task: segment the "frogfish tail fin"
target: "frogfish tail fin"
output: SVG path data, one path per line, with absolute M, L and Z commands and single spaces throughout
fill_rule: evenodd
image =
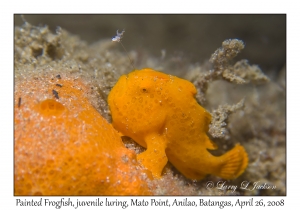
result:
M 220 171 L 220 172 L 216 175 L 224 179 L 234 179 L 241 175 L 245 170 L 248 164 L 248 156 L 244 148 L 244 147 L 239 144 L 236 144 L 234 148 L 229 151 L 222 156 L 220 157 L 222 158 L 224 163 Z

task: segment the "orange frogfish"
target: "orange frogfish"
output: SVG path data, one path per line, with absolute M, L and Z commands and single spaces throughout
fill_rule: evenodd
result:
M 207 175 L 211 174 L 226 179 L 234 179 L 243 173 L 247 166 L 248 162 L 248 157 L 244 147 L 238 144 L 232 149 L 226 153 L 220 156 L 214 156 L 207 150 L 213 150 L 217 149 L 216 144 L 211 141 L 207 135 L 211 118 L 210 113 L 197 103 L 195 98 L 196 90 L 195 86 L 190 82 L 175 76 L 169 75 L 150 69 L 143 69 L 134 71 L 121 77 L 111 91 L 108 97 L 108 101 L 110 108 L 114 127 L 124 135 L 130 137 L 147 150 L 137 155 L 137 158 L 145 168 L 149 169 L 155 177 L 160 178 L 162 171 L 168 160 L 185 176 L 190 179 L 201 180 Z

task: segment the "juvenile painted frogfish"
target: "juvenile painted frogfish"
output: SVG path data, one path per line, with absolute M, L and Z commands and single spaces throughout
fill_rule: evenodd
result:
M 211 141 L 207 134 L 211 120 L 211 114 L 196 102 L 195 98 L 196 90 L 195 86 L 190 82 L 175 76 L 169 75 L 150 69 L 134 70 L 127 75 L 123 75 L 112 89 L 108 97 L 108 101 L 112 117 L 112 125 L 123 135 L 130 137 L 139 144 L 147 149 L 136 157 L 146 169 L 151 171 L 154 177 L 160 178 L 162 171 L 168 160 L 185 176 L 190 179 L 199 180 L 203 179 L 206 175 L 211 174 L 226 179 L 234 179 L 243 173 L 247 166 L 248 162 L 248 157 L 244 147 L 238 144 L 231 150 L 220 156 L 214 156 L 207 150 L 217 150 L 217 145 Z

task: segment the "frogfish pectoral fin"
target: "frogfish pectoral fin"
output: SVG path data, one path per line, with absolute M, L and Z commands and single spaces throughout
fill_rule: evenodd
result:
M 168 159 L 165 152 L 166 146 L 166 142 L 164 138 L 160 136 L 153 136 L 145 138 L 145 141 L 147 145 L 147 150 L 144 152 L 137 155 L 137 160 L 146 168 L 150 171 L 151 171 L 153 176 L 156 178 L 161 178 L 161 174 L 164 167 L 167 163 Z
M 218 158 L 222 158 L 221 161 L 222 161 L 220 169 L 215 175 L 216 175 L 224 179 L 234 179 L 241 175 L 245 170 L 248 164 L 248 156 L 244 148 L 244 147 L 239 144 L 238 143 L 235 147 L 223 155 Z
M 207 135 L 206 137 L 205 142 L 205 147 L 210 150 L 214 150 L 218 149 L 218 146 L 211 140 L 210 139 Z

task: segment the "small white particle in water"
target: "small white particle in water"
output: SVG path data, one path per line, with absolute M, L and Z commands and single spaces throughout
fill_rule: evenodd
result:
M 112 38 L 112 41 L 115 42 L 120 42 L 124 33 L 125 33 L 125 32 L 124 28 L 120 34 L 117 29 L 117 35 Z

